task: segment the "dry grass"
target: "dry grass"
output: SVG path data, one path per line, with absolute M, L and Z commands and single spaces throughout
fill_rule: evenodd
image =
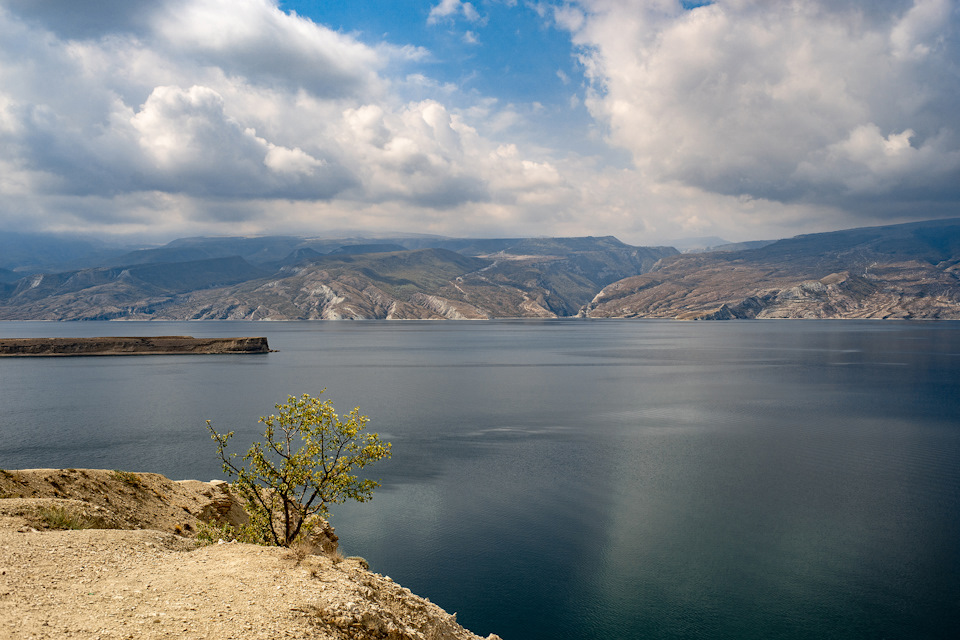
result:
M 36 515 L 38 523 L 50 529 L 61 530 L 74 530 L 102 528 L 103 524 L 99 519 L 89 517 L 85 515 L 76 513 L 64 507 L 54 505 L 39 508 Z
M 113 470 L 112 474 L 114 479 L 136 489 L 140 488 L 142 485 L 142 481 L 136 473 L 119 470 Z
M 302 563 L 304 559 L 311 555 L 315 554 L 318 548 L 317 545 L 306 537 L 301 536 L 288 547 L 293 556 L 298 566 Z

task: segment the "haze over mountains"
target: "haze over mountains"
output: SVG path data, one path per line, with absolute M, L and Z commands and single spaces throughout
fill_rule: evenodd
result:
M 682 254 L 673 247 L 635 247 L 611 237 L 484 239 L 417 237 L 312 239 L 290 236 L 243 238 L 183 238 L 161 247 L 127 251 L 75 240 L 59 246 L 55 240 L 5 238 L 0 265 L 0 320 L 200 319 L 451 319 L 589 317 L 712 319 L 755 318 L 960 318 L 960 220 L 954 219 L 799 236 L 774 242 L 731 245 L 707 252 Z

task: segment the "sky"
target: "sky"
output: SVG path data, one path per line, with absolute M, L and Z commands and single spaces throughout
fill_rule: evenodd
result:
M 464 237 L 613 235 L 630 244 L 659 244 L 682 238 L 716 236 L 732 241 L 777 238 L 827 230 L 960 216 L 960 2 L 956 0 L 380 0 L 0 0 L 0 231 L 57 232 L 156 242 L 196 235 L 431 234 Z

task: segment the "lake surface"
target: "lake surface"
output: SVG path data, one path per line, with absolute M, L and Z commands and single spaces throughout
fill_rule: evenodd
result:
M 394 458 L 370 468 L 384 483 L 370 504 L 334 506 L 332 519 L 346 555 L 363 555 L 375 569 L 457 614 L 460 622 L 478 634 L 499 633 L 505 640 L 659 638 L 954 638 L 960 614 L 960 323 L 797 321 L 706 323 L 565 320 L 484 322 L 106 323 L 0 323 L 3 337 L 135 335 L 266 336 L 277 353 L 239 356 L 160 356 L 0 360 L 0 468 L 87 467 L 159 472 L 176 479 L 224 477 L 203 424 L 208 417 L 220 431 L 235 430 L 238 451 L 258 436 L 257 419 L 291 394 L 326 392 L 340 413 L 359 405 L 373 429 L 394 444 Z

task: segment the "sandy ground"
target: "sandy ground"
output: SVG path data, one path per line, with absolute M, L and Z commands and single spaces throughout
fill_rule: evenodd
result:
M 480 640 L 443 610 L 381 575 L 368 571 L 363 559 L 342 559 L 335 550 L 335 536 L 327 535 L 312 549 L 294 550 L 234 543 L 198 544 L 193 536 L 205 520 L 236 521 L 243 513 L 225 484 L 192 481 L 174 482 L 155 474 L 134 474 L 82 469 L 0 471 L 0 638 L 177 638 L 250 639 L 301 638 L 417 640 Z M 50 528 L 50 512 L 58 509 L 80 521 L 110 528 L 67 530 Z

